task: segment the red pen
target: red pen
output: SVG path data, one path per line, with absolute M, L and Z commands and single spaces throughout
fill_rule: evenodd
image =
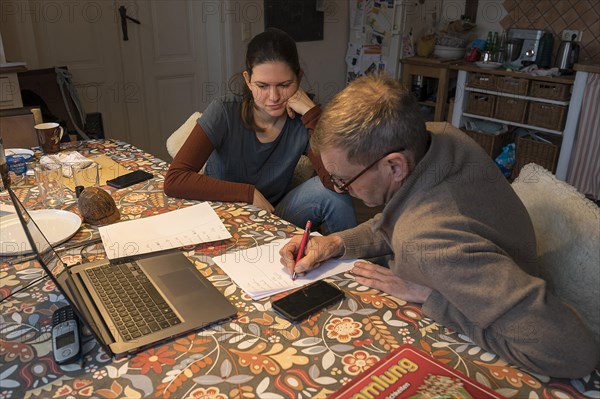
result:
M 298 251 L 296 259 L 296 264 L 304 256 L 304 252 L 307 244 L 310 233 L 311 226 L 311 222 L 309 219 L 306 223 L 305 229 L 302 238 L 300 245 L 299 251 Z M 294 281 L 296 279 L 297 275 L 295 271 L 294 271 L 292 275 L 292 280 Z

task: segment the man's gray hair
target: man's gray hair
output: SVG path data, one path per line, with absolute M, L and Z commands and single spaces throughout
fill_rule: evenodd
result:
M 311 147 L 316 151 L 332 148 L 345 150 L 349 162 L 367 165 L 388 152 L 403 149 L 410 151 L 414 154 L 416 164 L 425 154 L 428 136 L 424 120 L 419 111 L 419 107 L 412 93 L 395 80 L 383 74 L 365 76 L 355 80 L 333 98 L 325 108 L 311 138 Z

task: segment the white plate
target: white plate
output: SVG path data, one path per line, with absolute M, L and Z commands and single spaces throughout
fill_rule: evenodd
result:
M 481 62 L 476 62 L 476 65 L 481 68 L 486 69 L 495 69 L 499 68 L 502 64 L 503 63 L 493 62 L 483 62 L 479 61 Z
M 20 154 L 33 156 L 34 154 L 35 153 L 31 150 L 27 149 L 13 148 L 9 148 L 11 149 L 5 149 L 4 151 L 6 156 Z
M 29 212 L 33 219 L 50 242 L 54 246 L 67 240 L 75 234 L 81 225 L 81 220 L 79 216 L 72 212 L 60 210 L 38 210 Z M 0 233 L 1 243 L 0 252 L 2 256 L 17 255 L 28 253 L 32 251 L 24 231 L 16 214 L 0 218 Z

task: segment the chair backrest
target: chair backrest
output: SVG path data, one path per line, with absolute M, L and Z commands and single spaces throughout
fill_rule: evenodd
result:
M 198 119 L 203 115 L 199 112 L 194 112 L 181 126 L 170 135 L 166 142 L 167 151 L 173 159 L 181 147 L 187 139 L 192 130 L 196 124 Z
M 573 306 L 580 314 L 600 342 L 600 208 L 570 185 L 557 179 L 548 171 L 539 165 L 531 163 L 522 168 L 518 177 L 511 185 L 524 204 L 531 218 L 536 235 L 538 257 L 540 265 L 540 276 L 546 280 L 549 288 L 567 303 Z

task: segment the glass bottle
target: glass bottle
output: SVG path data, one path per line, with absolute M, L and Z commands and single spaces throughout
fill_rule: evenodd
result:
M 495 53 L 497 52 L 499 48 L 498 37 L 498 32 L 496 31 L 493 36 L 492 43 L 492 47 L 491 51 Z
M 499 57 L 498 55 L 499 61 L 497 62 L 504 62 L 506 59 L 507 38 L 507 34 L 506 31 L 503 31 L 501 35 L 499 46 Z
M 485 45 L 485 51 L 492 51 L 492 32 L 490 31 L 488 31 L 487 38 Z

